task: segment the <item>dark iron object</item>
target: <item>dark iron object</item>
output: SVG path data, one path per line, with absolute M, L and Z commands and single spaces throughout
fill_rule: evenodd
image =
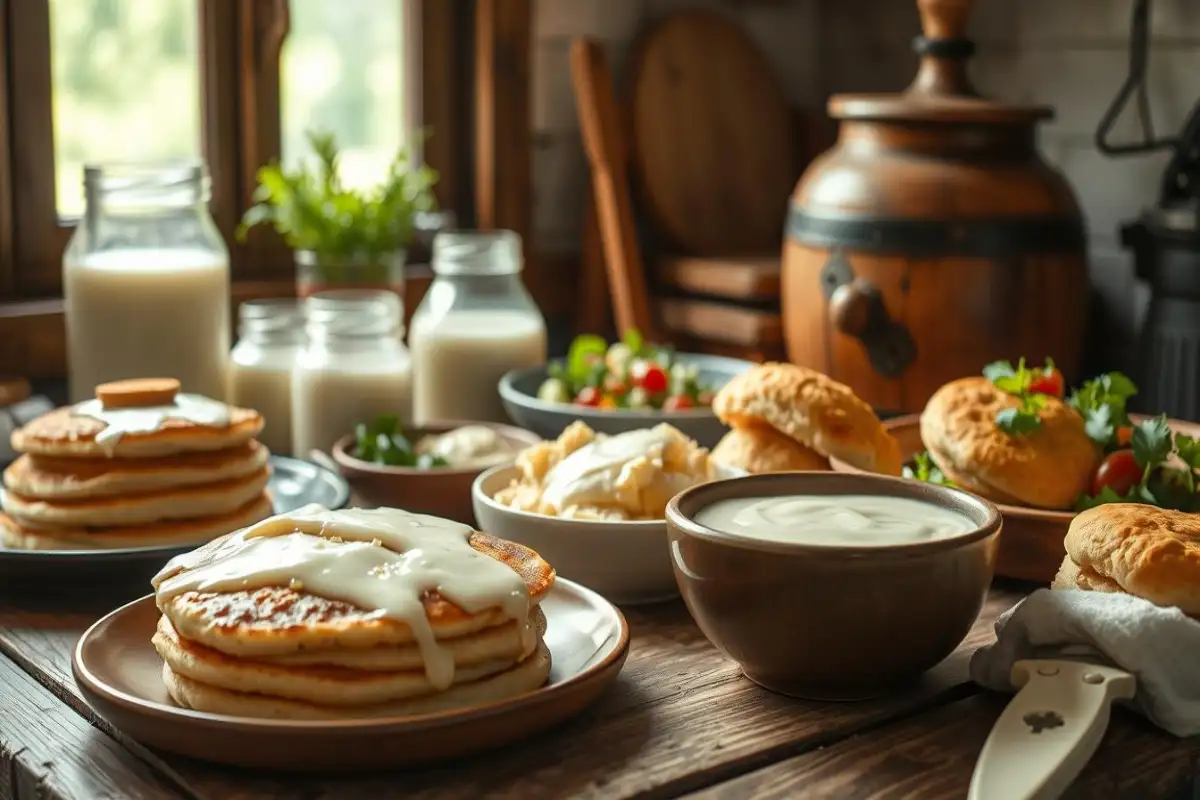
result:
M 1145 81 L 1149 52 L 1150 0 L 1136 0 L 1132 21 L 1129 75 L 1096 130 L 1096 144 L 1103 153 L 1115 156 L 1170 150 L 1173 154 L 1161 181 L 1157 205 L 1120 229 L 1121 243 L 1135 255 L 1135 277 L 1148 283 L 1152 295 L 1138 339 L 1139 360 L 1136 370 L 1140 391 L 1133 404 L 1138 410 L 1191 420 L 1200 419 L 1200 101 L 1194 107 L 1177 137 L 1158 137 L 1154 134 Z M 1113 126 L 1135 95 L 1143 141 L 1118 145 L 1109 141 Z
M 903 254 L 919 258 L 954 256 L 989 258 L 1006 258 L 1034 254 L 1076 252 L 1084 245 L 1085 233 L 1080 220 L 1057 217 L 1024 217 L 942 220 L 900 219 L 852 215 L 839 216 L 813 215 L 793 205 L 788 213 L 787 234 L 793 241 L 819 248 L 842 247 L 871 252 Z
M 879 290 L 867 280 L 854 274 L 852 267 L 839 249 L 834 249 L 821 272 L 821 288 L 830 303 L 830 313 L 834 315 L 844 314 L 858 318 L 853 322 L 843 323 L 844 328 L 859 339 L 873 368 L 884 377 L 898 377 L 916 358 L 916 344 L 908 328 L 902 323 L 891 318 Z

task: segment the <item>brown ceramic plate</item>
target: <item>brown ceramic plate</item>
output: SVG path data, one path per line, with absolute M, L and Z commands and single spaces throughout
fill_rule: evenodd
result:
M 1065 554 L 1063 540 L 1075 514 L 1071 511 L 1053 511 L 996 503 L 1004 521 L 995 573 L 999 576 L 1050 584 L 1061 565 Z M 907 463 L 913 455 L 926 449 L 920 435 L 919 414 L 891 418 L 884 422 L 884 427 L 896 437 L 899 443 L 903 460 Z M 1172 419 L 1168 422 L 1175 432 L 1200 437 L 1200 424 Z M 831 467 L 838 472 L 857 473 L 862 471 L 837 459 L 831 459 Z M 1135 421 L 1146 419 L 1146 415 L 1132 414 L 1131 418 Z
M 395 768 L 462 756 L 500 746 L 564 722 L 593 702 L 617 677 L 628 653 L 629 627 L 618 609 L 590 590 L 560 577 L 541 605 L 549 622 L 544 640 L 553 655 L 550 679 L 544 688 L 512 699 L 461 710 L 397 718 L 333 721 L 290 721 L 227 716 L 182 709 L 174 704 L 161 681 L 162 662 L 150 641 L 159 615 L 152 595 L 142 598 L 111 612 L 85 632 L 73 655 L 74 678 L 82 693 L 98 714 L 123 733 L 142 744 L 191 757 L 233 765 L 289 771 L 344 772 Z
M 335 443 L 332 454 L 342 476 L 348 481 L 356 496 L 362 498 L 366 505 L 394 507 L 455 520 L 470 525 L 476 525 L 472 507 L 472 486 L 477 476 L 490 467 L 420 469 L 382 465 L 355 458 L 355 436 L 349 435 Z M 520 428 L 496 423 L 463 421 L 457 422 L 445 421 L 407 428 L 405 433 L 413 443 L 427 435 L 444 433 L 468 425 L 476 425 L 493 429 L 515 449 L 514 454 L 543 441 L 538 435 Z

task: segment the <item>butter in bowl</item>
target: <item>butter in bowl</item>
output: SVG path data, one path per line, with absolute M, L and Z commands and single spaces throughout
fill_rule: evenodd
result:
M 990 502 L 953 488 L 876 475 L 821 472 L 792 472 L 748 476 L 689 488 L 671 500 L 665 512 L 673 570 L 689 612 L 710 641 L 741 666 L 745 676 L 769 689 L 793 696 L 826 700 L 855 700 L 901 688 L 944 659 L 960 644 L 977 618 L 991 582 L 1001 524 L 1000 514 Z
M 557 438 L 524 451 L 513 466 L 498 466 L 478 475 L 471 494 L 480 528 L 543 552 L 553 559 L 559 574 L 588 586 L 611 601 L 622 604 L 642 604 L 674 598 L 679 594 L 670 563 L 664 512 L 670 497 L 689 487 L 746 473 L 720 466 L 709 458 L 708 451 L 667 423 L 613 435 L 595 432 L 585 422 L 575 421 Z
M 369 506 L 396 507 L 474 525 L 470 488 L 478 475 L 495 465 L 511 465 L 521 451 L 542 441 L 536 434 L 516 427 L 486 422 L 438 422 L 405 429 L 393 415 L 358 424 L 355 432 L 344 437 L 335 444 L 332 454 L 339 470 L 349 483 L 358 501 Z

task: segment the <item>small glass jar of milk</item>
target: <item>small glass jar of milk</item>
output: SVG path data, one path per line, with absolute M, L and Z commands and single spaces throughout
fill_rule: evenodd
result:
M 292 452 L 295 457 L 307 458 L 312 449 L 328 453 L 337 440 L 354 432 L 358 422 L 372 423 L 378 416 L 391 413 L 407 423 L 412 417 L 412 366 L 410 356 L 403 343 L 402 305 L 395 292 L 374 290 L 335 290 L 314 294 L 304 301 L 305 328 L 308 342 L 299 355 L 292 376 Z
M 230 344 L 230 284 L 228 251 L 208 211 L 209 179 L 203 162 L 136 163 L 85 167 L 84 174 L 86 209 L 63 255 L 63 275 L 68 353 L 69 389 L 72 402 L 90 399 L 97 384 L 115 380 L 144 377 L 175 377 L 186 392 L 224 400 Z
M 229 373 L 228 402 L 239 407 L 257 410 L 263 415 L 265 426 L 258 439 L 274 453 L 284 455 L 292 453 L 292 434 L 291 417 L 293 369 L 305 342 L 303 312 L 298 302 L 292 299 L 245 301 L 239 307 L 239 339 L 232 352 Z
M 418 425 L 433 421 L 509 421 L 497 392 L 498 380 L 509 370 L 543 364 L 546 360 L 546 327 L 542 315 L 522 283 L 520 274 L 523 266 L 520 237 L 510 230 L 480 232 L 454 231 L 438 233 L 433 242 L 432 264 L 435 278 L 411 321 L 409 339 L 414 365 L 414 415 Z

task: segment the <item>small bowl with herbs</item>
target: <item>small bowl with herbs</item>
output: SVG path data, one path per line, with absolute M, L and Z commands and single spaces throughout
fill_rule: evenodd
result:
M 536 434 L 511 426 L 485 422 L 439 422 L 406 428 L 395 415 L 384 415 L 376 419 L 359 423 L 354 433 L 345 436 L 333 446 L 333 458 L 359 504 L 369 506 L 388 506 L 446 518 L 475 525 L 470 489 L 476 477 L 491 467 L 512 463 L 519 452 L 542 441 Z
M 1052 580 L 1064 557 L 1063 539 L 1076 512 L 1107 503 L 1140 503 L 1200 513 L 1200 424 L 1128 412 L 1127 406 L 1138 390 L 1132 380 L 1118 372 L 1099 375 L 1070 392 L 1052 362 L 1032 367 L 1023 362 L 996 362 L 984 368 L 983 377 L 955 380 L 936 392 L 923 414 L 893 418 L 884 425 L 898 439 L 905 462 L 904 477 L 959 487 L 993 500 L 1005 518 L 996 571 L 997 575 L 1046 583 Z M 830 460 L 835 471 L 857 471 L 846 463 Z
M 712 355 L 677 353 L 671 347 L 646 341 L 636 330 L 629 330 L 619 342 L 609 343 L 599 336 L 588 334 L 575 337 L 564 360 L 554 360 L 544 366 L 510 372 L 501 379 L 498 390 L 507 412 L 516 423 L 548 439 L 557 437 L 571 423 L 580 419 L 595 431 L 612 435 L 650 427 L 666 421 L 703 446 L 713 448 L 727 430 L 710 408 L 714 394 L 736 375 L 754 366 L 751 362 Z

